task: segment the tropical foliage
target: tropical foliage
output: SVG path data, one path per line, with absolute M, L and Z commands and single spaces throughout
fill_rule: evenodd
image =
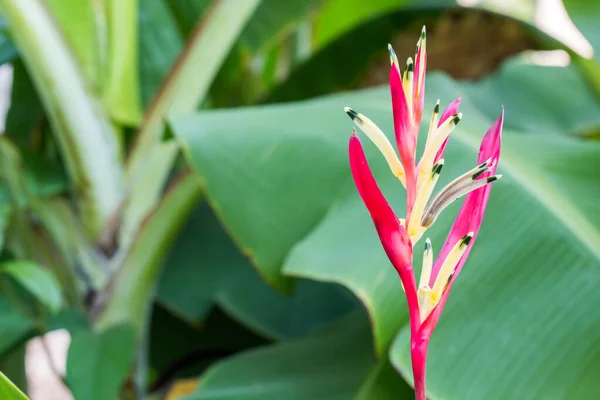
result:
M 409 315 L 401 283 L 385 254 L 354 185 L 348 161 L 348 143 L 353 127 L 342 109 L 350 104 L 388 133 L 394 132 L 389 90 L 388 41 L 402 55 L 411 54 L 422 25 L 428 25 L 428 71 L 424 109 L 427 117 L 439 97 L 442 107 L 460 96 L 463 116 L 446 148 L 439 188 L 473 167 L 482 137 L 505 107 L 500 173 L 505 177 L 494 184 L 481 230 L 429 345 L 427 396 L 431 399 L 587 399 L 599 396 L 600 284 L 600 142 L 600 64 L 597 56 L 587 59 L 536 26 L 535 15 L 541 2 L 522 0 L 501 7 L 493 0 L 466 7 L 449 0 L 244 0 L 0 0 L 0 62 L 12 70 L 9 105 L 0 145 L 0 370 L 1 398 L 24 399 L 26 391 L 24 348 L 28 340 L 62 328 L 71 335 L 63 381 L 76 400 L 149 399 L 413 399 Z M 405 209 L 405 196 L 376 147 L 364 142 L 364 150 L 379 185 L 394 210 Z M 600 47 L 596 4 L 587 1 L 564 0 L 564 7 L 593 47 Z M 427 233 L 436 255 L 461 205 L 451 204 Z M 566 66 L 540 66 L 530 50 L 563 50 L 572 61 Z M 420 135 L 427 137 L 426 117 Z

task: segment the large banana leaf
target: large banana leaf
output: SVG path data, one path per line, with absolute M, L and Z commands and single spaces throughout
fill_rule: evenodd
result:
M 464 118 L 448 147 L 442 179 L 447 181 L 474 165 L 479 141 L 504 102 L 506 109 L 506 130 L 500 170 L 506 177 L 495 186 L 480 237 L 450 298 L 447 310 L 431 344 L 430 385 L 432 398 L 468 399 L 547 398 L 569 394 L 575 399 L 592 397 L 600 391 L 595 371 L 600 368 L 597 346 L 600 336 L 600 313 L 596 311 L 600 296 L 596 288 L 600 280 L 600 215 L 596 209 L 599 196 L 600 144 L 583 141 L 567 134 L 578 132 L 584 124 L 597 122 L 600 109 L 570 68 L 550 68 L 513 64 L 502 74 L 479 85 L 461 85 L 440 74 L 429 77 L 426 110 L 438 96 L 444 104 L 461 95 Z M 172 125 L 194 170 L 203 177 L 209 201 L 236 242 L 251 258 L 263 276 L 276 286 L 287 287 L 290 276 L 337 282 L 351 289 L 370 311 L 377 351 L 384 352 L 398 331 L 402 331 L 391 352 L 392 362 L 406 376 L 410 375 L 405 332 L 406 310 L 400 285 L 379 244 L 374 229 L 352 183 L 347 163 L 346 146 L 351 127 L 341 109 L 348 104 L 372 117 L 389 135 L 392 124 L 388 92 L 384 88 L 340 95 L 296 104 L 209 112 L 172 121 Z M 380 184 L 395 208 L 402 210 L 403 192 L 372 145 L 367 145 L 368 156 Z M 439 249 L 458 206 L 453 206 L 440 218 L 430 233 L 435 249 Z M 521 103 L 507 89 L 515 77 L 513 67 L 536 78 L 520 83 Z M 585 98 L 584 108 L 564 108 L 565 96 L 576 103 Z
M 238 400 L 274 400 L 285 399 L 292 400 L 321 399 L 344 400 L 353 398 L 368 375 L 368 371 L 373 364 L 373 352 L 368 344 L 370 340 L 368 326 L 364 313 L 356 313 L 332 324 L 322 332 L 299 340 L 274 345 L 246 352 L 223 361 L 210 368 L 200 380 L 198 390 L 184 400 L 215 400 L 219 399 Z M 396 392 L 395 400 L 411 399 L 412 395 L 404 387 L 406 396 Z
M 195 325 L 202 323 L 207 313 L 217 304 L 226 312 L 258 333 L 271 338 L 282 339 L 301 337 L 313 332 L 332 319 L 345 314 L 356 306 L 354 298 L 339 286 L 306 280 L 297 281 L 294 293 L 288 296 L 275 290 L 262 280 L 247 258 L 242 255 L 222 227 L 206 202 L 202 202 L 192 214 L 171 250 L 159 283 L 158 299 L 171 310 Z

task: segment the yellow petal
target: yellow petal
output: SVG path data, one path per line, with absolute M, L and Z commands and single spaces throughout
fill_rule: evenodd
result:
M 386 136 L 376 124 L 364 115 L 357 112 L 346 106 L 344 110 L 354 122 L 367 136 L 373 142 L 383 155 L 387 162 L 392 172 L 401 182 L 405 187 L 405 178 L 404 169 L 394 149 Z

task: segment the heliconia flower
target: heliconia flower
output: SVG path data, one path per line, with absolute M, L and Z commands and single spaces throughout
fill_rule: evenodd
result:
M 351 170 L 358 191 L 370 214 L 386 254 L 399 275 L 407 300 L 410 318 L 411 338 L 411 354 L 416 400 L 426 400 L 425 383 L 426 359 L 429 340 L 438 321 L 453 283 L 464 264 L 479 230 L 491 189 L 491 184 L 502 176 L 495 174 L 500 154 L 503 112 L 483 138 L 476 166 L 455 179 L 431 197 L 444 164 L 443 154 L 450 135 L 463 116 L 458 111 L 460 99 L 454 100 L 440 116 L 438 99 L 431 118 L 424 151 L 416 164 L 416 146 L 423 109 L 426 68 L 426 35 L 424 26 L 419 40 L 414 63 L 409 59 L 402 74 L 395 51 L 389 46 L 391 66 L 390 84 L 397 154 L 389 140 L 373 121 L 348 107 L 344 109 L 355 123 L 378 148 L 386 160 L 391 171 L 407 190 L 406 218 L 398 218 L 380 190 L 370 169 L 360 140 L 354 130 L 349 143 L 349 155 Z M 429 239 L 425 240 L 420 280 L 417 286 L 413 268 L 413 247 L 447 206 L 465 195 L 464 203 L 438 256 L 434 261 L 432 244 Z

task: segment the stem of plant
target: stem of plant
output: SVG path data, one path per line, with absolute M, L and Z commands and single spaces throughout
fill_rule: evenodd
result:
M 418 334 L 414 335 L 411 335 L 411 353 L 412 367 L 414 380 L 415 400 L 426 400 L 426 362 L 429 340 L 430 339 Z

